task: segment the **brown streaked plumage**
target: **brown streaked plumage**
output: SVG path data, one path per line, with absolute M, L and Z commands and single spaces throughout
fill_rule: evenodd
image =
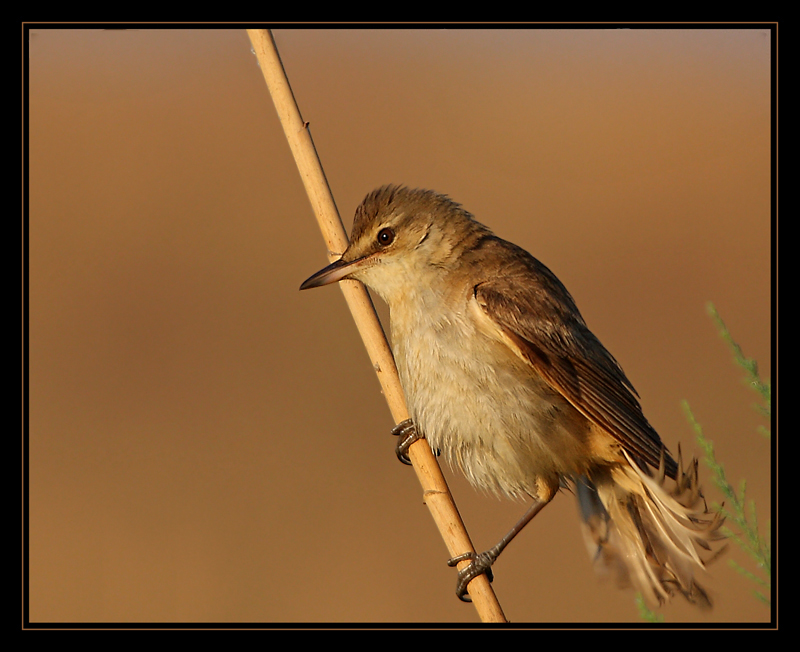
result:
M 695 547 L 707 548 L 717 538 L 720 521 L 697 509 L 701 502 L 695 462 L 686 470 L 671 456 L 642 412 L 637 394 L 618 363 L 587 327 L 567 289 L 548 268 L 520 247 L 499 238 L 448 197 L 429 191 L 387 185 L 370 193 L 356 210 L 351 243 L 340 259 L 306 280 L 301 290 L 353 277 L 377 292 L 389 305 L 394 353 L 412 421 L 397 427 L 406 445 L 422 435 L 478 488 L 533 501 L 525 515 L 495 547 L 471 558 L 472 564 L 459 574 L 458 595 L 465 600 L 468 582 L 479 573 L 490 572 L 491 565 L 514 536 L 565 486 L 575 486 L 590 548 L 599 567 L 610 569 L 622 584 L 631 584 L 653 603 L 659 603 L 677 591 L 700 606 L 711 603 L 695 577 L 705 567 Z

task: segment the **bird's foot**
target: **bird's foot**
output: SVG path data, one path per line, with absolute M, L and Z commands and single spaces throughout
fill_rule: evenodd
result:
M 495 553 L 495 548 L 481 553 L 468 552 L 449 559 L 447 563 L 449 567 L 455 567 L 459 562 L 470 559 L 470 564 L 458 571 L 458 578 L 456 590 L 456 594 L 461 601 L 468 602 L 472 601 L 467 592 L 468 584 L 476 577 L 482 574 L 486 575 L 489 582 L 493 582 L 493 574 L 491 568 L 493 564 L 499 555 L 499 551 Z
M 411 461 L 408 455 L 408 448 L 419 439 L 425 438 L 418 431 L 415 425 L 411 419 L 406 419 L 394 427 L 391 431 L 392 435 L 399 437 L 396 447 L 396 454 L 400 462 L 407 465 L 411 465 Z

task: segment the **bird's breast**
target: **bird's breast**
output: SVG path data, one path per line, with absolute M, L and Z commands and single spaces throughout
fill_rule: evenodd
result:
M 468 296 L 462 302 L 428 292 L 409 305 L 391 305 L 392 336 L 395 358 L 411 416 L 434 450 L 441 450 L 448 461 L 461 469 L 472 484 L 482 489 L 515 497 L 536 496 L 556 491 L 562 473 L 572 473 L 585 420 L 524 361 L 499 339 L 490 336 L 470 305 Z

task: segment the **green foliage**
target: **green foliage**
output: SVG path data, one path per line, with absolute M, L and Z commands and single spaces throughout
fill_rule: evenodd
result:
M 754 560 L 757 572 L 749 570 L 732 560 L 728 562 L 731 567 L 758 587 L 752 591 L 754 596 L 766 605 L 770 605 L 771 547 L 769 538 L 760 536 L 755 504 L 746 500 L 746 482 L 742 480 L 737 491 L 727 479 L 723 465 L 716 458 L 713 442 L 705 437 L 701 426 L 692 412 L 687 401 L 683 401 L 683 407 L 690 424 L 695 432 L 698 445 L 703 449 L 705 456 L 704 461 L 711 471 L 713 481 L 726 499 L 724 504 L 712 503 L 711 508 L 725 516 L 727 524 L 732 524 L 736 529 L 726 525 L 722 529 L 723 534 L 733 541 Z M 745 381 L 759 396 L 761 400 L 755 407 L 767 419 L 771 419 L 771 383 L 761 379 L 756 361 L 745 356 L 741 348 L 735 341 L 713 305 L 709 302 L 707 309 L 718 329 L 721 337 L 731 349 L 735 362 L 745 370 Z M 651 622 L 663 622 L 663 617 L 648 608 L 640 595 L 636 596 L 637 605 L 641 619 Z M 768 427 L 760 426 L 757 431 L 768 438 L 772 435 Z M 766 528 L 769 532 L 769 521 Z
M 766 604 L 771 604 L 768 595 L 770 589 L 771 549 L 768 539 L 760 536 L 754 501 L 747 502 L 745 497 L 746 491 L 746 482 L 742 479 L 738 492 L 727 479 L 723 465 L 717 461 L 712 442 L 704 436 L 701 425 L 696 420 L 687 402 L 684 401 L 683 407 L 696 434 L 697 441 L 705 453 L 705 463 L 711 469 L 713 480 L 725 498 L 727 504 L 712 504 L 711 508 L 723 514 L 727 523 L 734 523 L 738 529 L 739 533 L 725 525 L 721 530 L 725 536 L 736 542 L 738 546 L 752 557 L 763 576 L 758 575 L 744 568 L 733 560 L 729 560 L 729 564 L 738 572 L 763 588 L 765 592 L 754 590 L 755 597 Z
M 742 349 L 733 339 L 729 331 L 719 315 L 714 305 L 709 302 L 706 309 L 717 325 L 721 337 L 729 346 L 733 353 L 735 362 L 745 370 L 746 374 L 745 380 L 761 397 L 762 403 L 756 405 L 756 409 L 769 420 L 771 416 L 771 382 L 760 379 L 757 362 L 753 359 L 744 356 Z M 758 430 L 768 438 L 771 434 L 769 428 L 762 427 Z
M 770 601 L 771 546 L 769 539 L 760 535 L 755 503 L 746 499 L 746 482 L 742 480 L 737 491 L 727 479 L 723 465 L 716 458 L 713 442 L 705 437 L 701 426 L 690 409 L 688 402 L 684 401 L 683 407 L 689 421 L 695 431 L 698 444 L 704 451 L 706 464 L 712 472 L 712 479 L 725 498 L 725 504 L 715 504 L 711 507 L 724 515 L 727 523 L 735 525 L 737 531 L 727 526 L 721 530 L 754 560 L 759 573 L 754 573 L 730 559 L 729 564 L 739 573 L 755 583 L 760 588 L 753 590 L 756 598 L 768 605 Z M 733 353 L 735 362 L 745 370 L 747 383 L 761 398 L 761 402 L 755 408 L 769 420 L 771 416 L 771 383 L 760 378 L 756 361 L 745 356 L 740 346 L 736 343 L 713 305 L 708 303 L 708 311 L 718 328 L 721 338 L 727 342 Z M 769 428 L 760 427 L 758 432 L 767 437 L 771 435 Z
M 636 603 L 640 618 L 646 622 L 659 623 L 663 623 L 664 619 L 663 615 L 659 614 L 651 609 L 646 603 L 642 595 L 637 592 L 636 599 Z

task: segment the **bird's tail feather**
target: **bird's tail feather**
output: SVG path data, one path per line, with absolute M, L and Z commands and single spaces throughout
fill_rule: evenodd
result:
M 709 514 L 698 485 L 697 463 L 694 459 L 687 469 L 682 468 L 679 454 L 679 467 L 674 487 L 667 491 L 663 469 L 654 477 L 628 457 L 629 463 L 603 469 L 577 481 L 576 491 L 584 523 L 584 533 L 598 572 L 614 576 L 622 586 L 633 586 L 652 605 L 660 604 L 677 592 L 701 607 L 711 607 L 711 602 L 707 593 L 696 581 L 710 559 L 702 560 L 697 547 L 711 552 L 710 542 L 724 538 L 719 529 L 724 519 L 718 514 Z

